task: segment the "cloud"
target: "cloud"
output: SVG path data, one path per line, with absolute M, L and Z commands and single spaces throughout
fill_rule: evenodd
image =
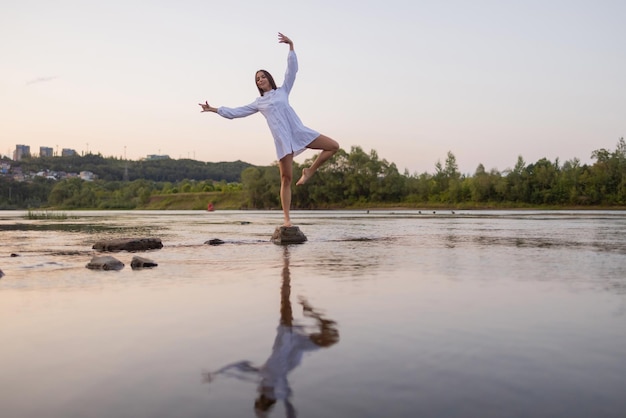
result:
M 27 81 L 25 85 L 30 85 L 38 83 L 47 82 L 54 80 L 60 77 L 56 76 L 50 76 L 48 77 L 41 77 L 28 81 Z

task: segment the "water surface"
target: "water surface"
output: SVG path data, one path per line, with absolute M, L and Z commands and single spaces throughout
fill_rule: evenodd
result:
M 458 211 L 369 211 L 294 212 L 294 221 L 309 238 L 305 245 L 277 246 L 268 241 L 283 216 L 278 212 L 133 211 L 129 212 L 69 212 L 65 220 L 25 220 L 23 212 L 0 212 L 0 268 L 6 274 L 0 281 L 0 403 L 3 417 L 239 417 L 264 415 L 254 407 L 276 397 L 266 416 L 337 417 L 624 417 L 626 400 L 626 212 Z M 158 262 L 155 269 L 131 270 L 133 253 L 114 253 L 127 266 L 119 272 L 86 270 L 96 240 L 123 237 L 160 237 L 165 248 L 138 254 Z M 227 241 L 221 246 L 204 245 L 211 237 Z

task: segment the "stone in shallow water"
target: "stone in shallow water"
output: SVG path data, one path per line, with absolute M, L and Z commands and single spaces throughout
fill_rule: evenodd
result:
M 206 243 L 203 244 L 214 245 L 212 246 L 225 244 L 225 241 L 222 240 L 218 238 L 214 238 L 204 242 Z
M 107 252 L 122 251 L 127 251 L 131 252 L 136 251 L 143 251 L 155 249 L 161 249 L 163 245 L 160 238 L 123 238 L 121 239 L 103 240 L 95 243 L 92 248 L 96 250 Z
M 86 266 L 88 269 L 101 270 L 120 270 L 124 268 L 124 264 L 120 261 L 114 257 L 110 256 L 94 256 L 91 260 Z
M 1 279 L 4 275 L 3 271 L 0 269 L 0 277 Z
M 272 236 L 271 241 L 277 245 L 298 244 L 304 243 L 307 239 L 303 232 L 296 226 L 284 227 L 286 226 L 282 226 L 276 228 Z
M 138 269 L 146 268 L 150 268 L 158 266 L 158 264 L 152 260 L 150 259 L 138 256 L 134 256 L 132 259 L 131 263 L 131 267 L 133 270 Z

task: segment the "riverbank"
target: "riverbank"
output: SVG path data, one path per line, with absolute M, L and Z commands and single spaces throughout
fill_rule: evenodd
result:
M 437 202 L 386 203 L 382 202 L 362 202 L 351 205 L 335 205 L 313 208 L 323 210 L 626 210 L 626 206 L 548 205 L 532 205 L 513 202 L 467 202 L 454 204 Z M 136 209 L 143 210 L 205 210 L 210 202 L 216 210 L 232 210 L 253 209 L 257 208 L 249 208 L 243 191 L 233 191 L 231 192 L 217 192 L 183 193 L 156 195 L 151 196 L 147 204 Z M 264 209 L 280 210 L 280 207 Z
M 210 202 L 215 209 L 224 210 L 237 210 L 245 208 L 245 198 L 242 191 L 233 191 L 231 192 L 212 192 L 190 193 L 182 193 L 155 195 L 151 196 L 147 204 L 137 208 L 141 210 L 206 210 Z

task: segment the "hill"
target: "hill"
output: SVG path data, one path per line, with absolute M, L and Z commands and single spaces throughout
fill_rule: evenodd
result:
M 192 180 L 208 180 L 232 182 L 240 182 L 241 171 L 253 165 L 242 161 L 226 162 L 205 162 L 189 159 L 167 159 L 141 160 L 137 161 L 120 159 L 113 157 L 104 157 L 99 154 L 88 154 L 83 156 L 78 156 L 27 158 L 20 161 L 9 161 L 13 172 L 18 168 L 23 173 L 31 173 L 47 172 L 64 173 L 71 172 L 78 173 L 86 171 L 94 173 L 98 179 L 109 181 L 135 180 L 140 179 L 158 182 L 177 182 L 185 179 Z

